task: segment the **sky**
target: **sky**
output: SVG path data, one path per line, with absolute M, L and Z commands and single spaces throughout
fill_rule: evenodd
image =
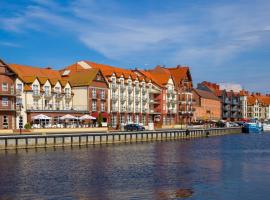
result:
M 23 64 L 32 66 L 49 67 L 59 69 L 81 60 L 87 60 L 130 69 L 138 68 L 143 69 L 152 68 L 159 64 L 169 67 L 181 65 L 190 67 L 194 83 L 206 80 L 211 82 L 241 84 L 244 89 L 270 93 L 270 0 L 264 0 L 135 0 L 75 0 L 71 1 L 63 0 L 0 0 L 0 58 L 9 63 Z

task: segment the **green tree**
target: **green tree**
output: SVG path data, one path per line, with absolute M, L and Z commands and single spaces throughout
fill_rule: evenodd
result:
M 98 119 L 98 126 L 101 127 L 102 127 L 103 117 L 101 112 L 99 112 Z

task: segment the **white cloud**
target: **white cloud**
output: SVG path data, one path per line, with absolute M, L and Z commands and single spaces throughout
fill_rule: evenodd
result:
M 130 7 L 113 1 L 78 0 L 64 6 L 56 3 L 56 1 L 33 0 L 31 5 L 15 16 L 0 19 L 3 28 L 9 31 L 22 32 L 26 32 L 32 29 L 43 32 L 45 31 L 54 33 L 58 31 L 73 35 L 79 41 L 90 49 L 93 49 L 108 58 L 119 61 L 126 60 L 131 60 L 137 65 L 147 62 L 151 65 L 158 64 L 166 64 L 170 65 L 179 64 L 187 64 L 192 65 L 194 71 L 198 70 L 207 74 L 214 68 L 223 67 L 225 63 L 235 58 L 245 52 L 258 48 L 270 43 L 269 39 L 270 27 L 270 3 L 267 1 L 245 1 L 245 3 L 230 3 L 225 4 L 217 3 L 206 6 L 198 5 L 186 8 L 177 7 L 177 5 L 169 10 L 159 11 L 146 10 L 135 15 Z

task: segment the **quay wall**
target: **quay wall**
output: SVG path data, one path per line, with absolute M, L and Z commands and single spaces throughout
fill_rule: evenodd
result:
M 72 146 L 95 145 L 107 144 L 139 142 L 156 141 L 177 140 L 204 137 L 218 136 L 228 134 L 236 134 L 242 132 L 241 128 L 215 128 L 211 129 L 202 129 L 180 130 L 173 129 L 169 130 L 151 131 L 125 132 L 101 133 L 85 133 L 63 134 L 36 135 L 22 135 L 4 136 L 0 136 L 0 150 L 16 149 L 41 148 L 57 147 Z

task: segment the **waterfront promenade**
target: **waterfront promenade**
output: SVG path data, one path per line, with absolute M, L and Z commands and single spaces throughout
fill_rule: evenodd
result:
M 79 132 L 75 133 L 57 133 L 45 134 L 21 135 L 10 135 L 0 136 L 0 149 L 4 150 L 26 148 L 24 149 L 33 148 L 43 148 L 54 147 L 75 146 L 92 145 L 111 144 L 121 143 L 142 142 L 161 141 L 172 140 L 176 140 L 193 138 L 204 137 L 217 136 L 221 135 L 230 134 L 241 133 L 241 128 L 212 128 L 210 129 L 188 129 L 184 130 L 180 129 L 172 129 L 152 131 L 120 132 L 94 133 Z

